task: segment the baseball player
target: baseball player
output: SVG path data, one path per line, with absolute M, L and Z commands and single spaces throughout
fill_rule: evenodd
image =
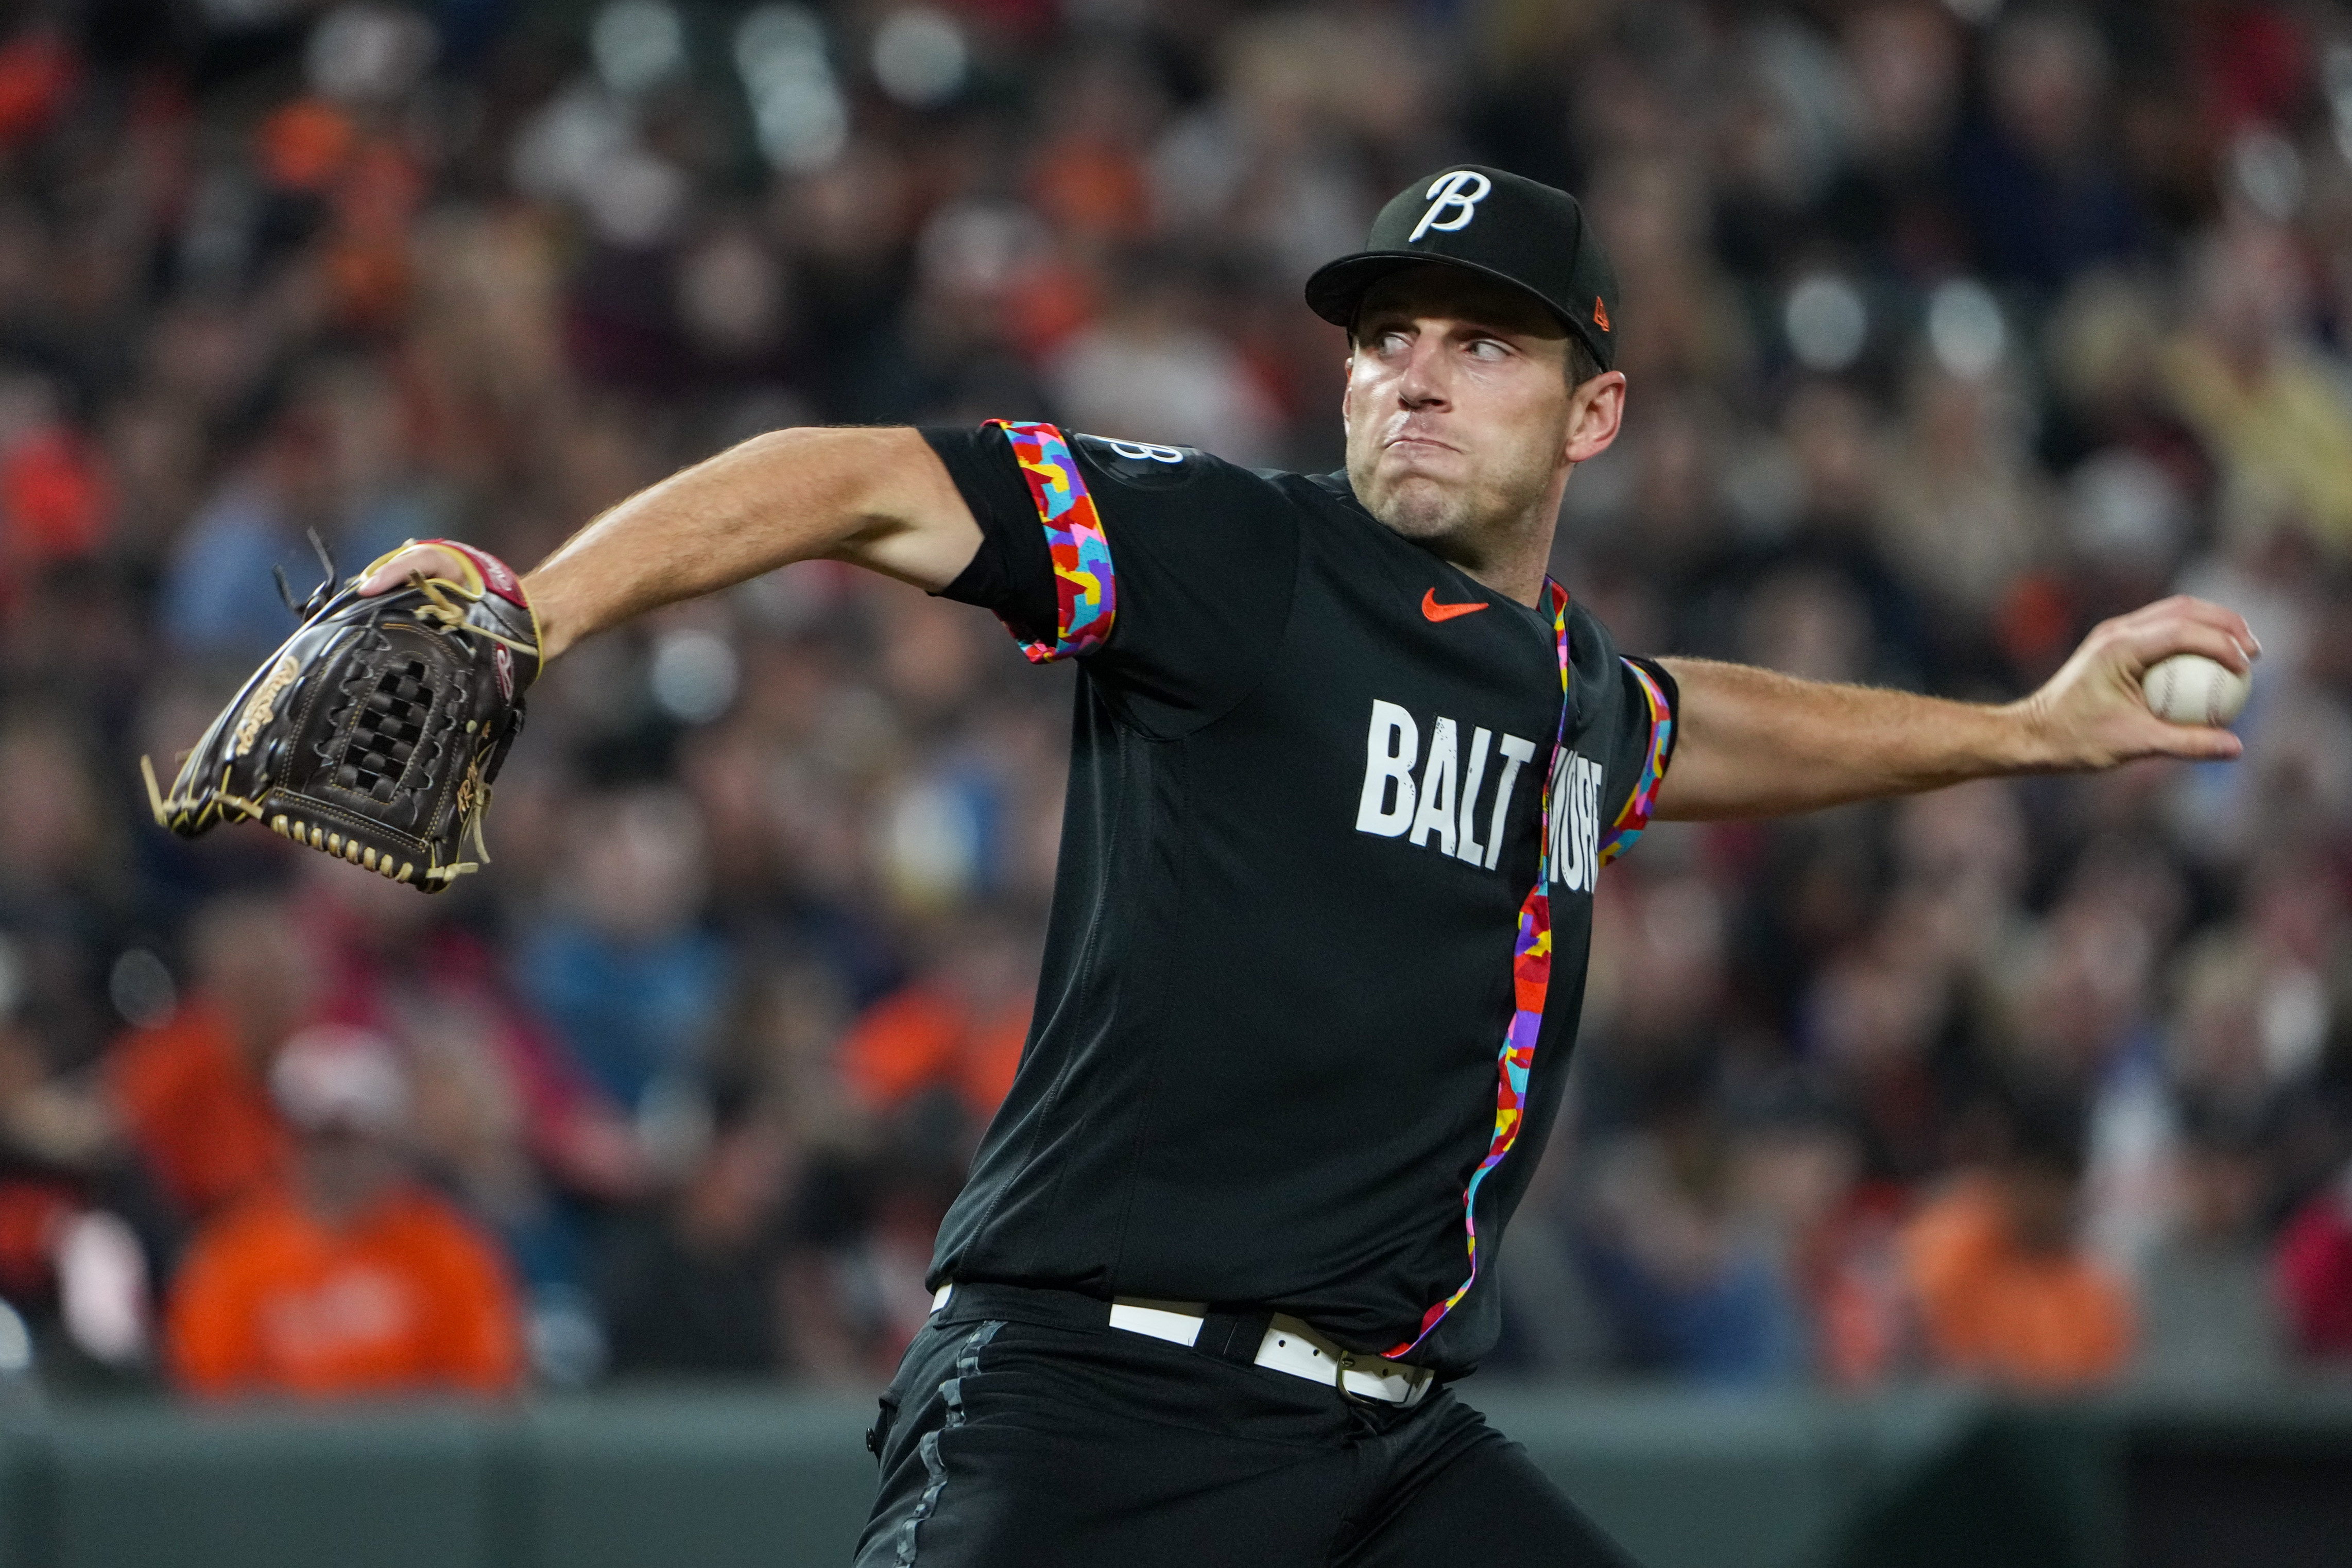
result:
M 1249 473 L 1200 452 L 1012 420 L 973 430 L 793 429 L 762 435 L 656 484 L 594 521 L 525 580 L 542 658 L 647 610 L 812 557 L 847 560 L 996 612 L 1034 659 L 1080 662 L 1066 826 L 1034 1028 L 1016 1080 L 937 1242 L 934 1312 L 880 1402 L 880 1490 L 856 1560 L 860 1565 L 1614 1564 L 1624 1555 L 1452 1390 L 1496 1341 L 1496 1249 L 1554 1119 L 1578 1024 L 1597 873 L 1651 821 L 1791 812 L 1991 775 L 2238 754 L 2230 733 L 2159 722 L 2137 683 L 2149 664 L 2185 651 L 2246 671 L 2253 638 L 2235 613 L 2178 598 L 2100 626 L 2040 692 L 2000 707 L 1805 682 L 1718 662 L 1631 658 L 1545 570 L 1567 480 L 1615 440 L 1624 408 L 1612 268 L 1571 196 L 1496 169 L 1463 165 L 1415 182 L 1380 213 L 1367 247 L 1315 273 L 1307 301 L 1349 331 L 1343 474 Z M 380 566 L 366 588 L 466 570 L 441 547 L 419 547 Z

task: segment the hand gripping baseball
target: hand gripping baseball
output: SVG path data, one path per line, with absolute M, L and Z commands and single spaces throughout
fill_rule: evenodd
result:
M 2141 680 L 2150 668 L 2171 655 L 2187 653 L 2208 657 L 2242 677 L 2249 674 L 2260 646 L 2242 617 L 2219 604 L 2178 595 L 2108 621 L 2095 628 L 2063 667 L 2022 706 L 2028 720 L 2049 752 L 2049 765 L 2064 768 L 2102 768 L 2141 758 L 2168 757 L 2197 760 L 2226 760 L 2243 750 L 2239 738 L 2223 728 L 2168 723 L 2152 711 Z
M 537 622 L 515 574 L 497 558 L 453 540 L 407 544 L 338 586 L 333 570 L 299 611 L 299 628 L 251 677 L 188 754 L 168 794 L 159 789 L 151 762 L 141 760 L 156 822 L 194 839 L 224 821 L 265 821 L 277 833 L 433 893 L 488 861 L 483 831 L 492 782 L 523 720 L 523 695 L 541 668 Z

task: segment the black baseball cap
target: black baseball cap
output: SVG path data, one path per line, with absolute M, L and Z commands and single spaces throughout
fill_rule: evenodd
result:
M 1363 292 L 1381 277 L 1412 264 L 1439 261 L 1498 279 L 1533 294 L 1588 346 L 1603 370 L 1613 367 L 1613 320 L 1618 299 L 1615 272 L 1578 202 L 1564 191 L 1496 168 L 1462 163 L 1416 181 L 1387 204 L 1373 222 L 1365 249 L 1326 264 L 1310 277 L 1305 289 L 1307 305 L 1325 319 L 1351 329 Z

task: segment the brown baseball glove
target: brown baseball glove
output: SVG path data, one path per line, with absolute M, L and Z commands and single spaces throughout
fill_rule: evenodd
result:
M 164 794 L 147 758 L 141 762 L 156 822 L 191 839 L 223 822 L 266 821 L 275 832 L 430 893 L 488 861 L 482 831 L 491 784 L 523 720 L 523 694 L 541 668 L 536 622 L 514 572 L 493 556 L 452 540 L 431 540 L 466 563 L 463 581 L 412 574 L 406 585 L 368 597 L 358 591 L 383 561 L 338 585 L 330 559 L 326 579 L 299 610 L 299 628 L 257 671 L 207 729 Z

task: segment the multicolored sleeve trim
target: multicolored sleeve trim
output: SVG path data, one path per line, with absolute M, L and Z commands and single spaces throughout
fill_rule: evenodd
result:
M 1045 528 L 1055 579 L 1058 620 L 1054 642 L 1024 642 L 1023 652 L 1033 664 L 1089 654 L 1103 646 L 1112 632 L 1116 609 L 1116 578 L 1109 547 L 1096 507 L 1062 433 L 1049 423 L 990 421 L 1005 431 Z
M 1645 830 L 1655 805 L 1658 789 L 1671 758 L 1675 722 L 1672 705 L 1658 679 L 1639 662 L 1627 657 L 1622 662 L 1647 706 L 1649 735 L 1641 772 L 1620 813 L 1600 841 L 1598 862 L 1605 866 L 1633 845 Z

